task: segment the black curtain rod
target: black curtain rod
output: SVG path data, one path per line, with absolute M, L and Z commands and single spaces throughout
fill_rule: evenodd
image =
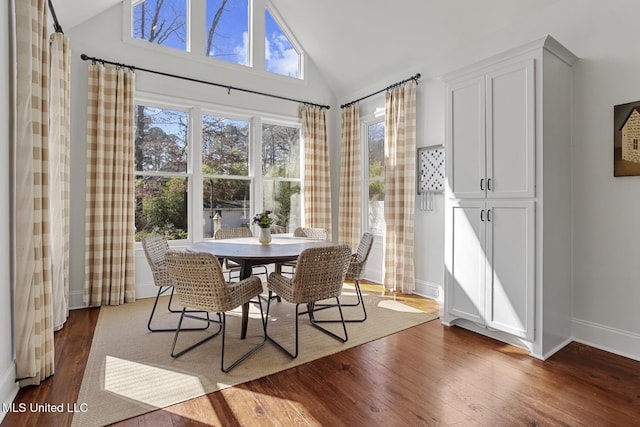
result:
M 357 103 L 363 100 L 371 97 L 380 93 L 387 91 L 396 87 L 404 84 L 412 80 L 418 84 L 418 80 L 421 78 L 421 74 L 417 72 L 417 74 L 409 78 L 396 83 L 386 87 L 386 88 L 379 90 L 375 92 L 353 101 L 347 103 L 340 106 L 341 110 L 342 109 Z
M 81 54 L 81 60 L 90 60 L 94 62 L 99 62 L 103 64 L 109 64 L 134 70 L 138 70 L 165 76 L 170 77 L 177 78 L 194 82 L 206 84 L 223 88 L 226 88 L 229 94 L 233 90 L 259 95 L 290 101 L 323 108 L 330 109 L 330 105 L 323 105 L 299 100 L 272 94 L 246 89 L 236 87 L 187 77 L 138 67 L 109 61 L 93 57 L 90 57 L 85 54 Z
M 54 23 L 54 30 L 59 33 L 63 33 L 63 30 L 61 26 L 58 21 L 56 13 L 51 0 L 48 0 L 48 6 L 52 16 Z

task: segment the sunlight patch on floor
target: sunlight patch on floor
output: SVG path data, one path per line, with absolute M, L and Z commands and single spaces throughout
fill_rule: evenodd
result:
M 105 360 L 103 381 L 105 390 L 123 397 L 156 407 L 163 407 L 175 402 L 175 395 L 183 394 L 182 390 L 197 390 L 204 393 L 204 389 L 198 377 L 131 361 L 111 356 L 107 356 Z M 172 393 L 167 393 L 167 383 L 171 384 Z

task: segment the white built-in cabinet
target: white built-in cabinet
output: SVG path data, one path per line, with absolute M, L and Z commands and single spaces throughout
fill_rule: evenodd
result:
M 442 322 L 447 325 L 458 325 L 529 349 L 535 357 L 545 358 L 566 344 L 571 336 L 571 174 L 571 66 L 577 58 L 550 36 L 444 76 L 446 88 L 446 134 L 447 176 L 445 206 L 445 304 Z

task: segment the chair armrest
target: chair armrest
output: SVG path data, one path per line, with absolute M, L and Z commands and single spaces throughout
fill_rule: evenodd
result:
M 227 285 L 231 301 L 230 302 L 232 307 L 230 309 L 236 308 L 240 305 L 247 303 L 252 298 L 263 292 L 262 281 L 256 276 L 252 276 L 238 282 L 232 282 Z
M 272 272 L 269 276 L 267 281 L 267 285 L 269 290 L 274 292 L 287 300 L 291 300 L 292 288 L 292 282 L 291 278 L 290 278 L 278 273 Z

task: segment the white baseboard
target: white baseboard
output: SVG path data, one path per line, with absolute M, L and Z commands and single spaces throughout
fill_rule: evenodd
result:
M 436 300 L 440 302 L 444 301 L 443 285 L 431 282 L 419 280 L 416 280 L 416 288 L 414 294 L 427 298 Z
M 136 299 L 148 298 L 152 297 L 156 298 L 158 291 L 158 287 L 152 282 L 147 283 L 136 283 L 136 290 L 135 288 L 136 295 Z M 169 295 L 167 292 L 163 295 Z
M 19 390 L 19 388 L 15 380 L 15 365 L 12 361 L 8 368 L 0 375 L 0 396 L 2 403 L 2 410 L 0 413 L 0 421 L 2 421 L 7 413 L 6 409 L 12 404 Z
M 578 342 L 606 351 L 636 360 L 640 361 L 640 335 L 638 334 L 574 318 L 572 322 L 572 331 L 573 339 Z
M 156 297 L 158 289 L 153 282 L 147 283 L 136 284 L 136 299 Z M 84 301 L 84 291 L 74 291 L 69 293 L 69 308 L 73 310 L 74 309 L 80 309 L 85 308 Z
M 71 291 L 69 294 L 69 309 L 78 309 L 85 308 L 84 301 L 84 291 Z

